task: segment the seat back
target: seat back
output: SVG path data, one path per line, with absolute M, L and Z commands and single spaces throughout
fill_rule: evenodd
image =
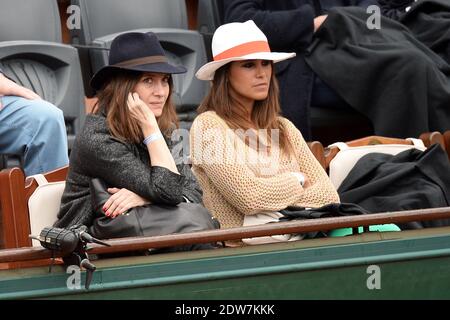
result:
M 60 19 L 57 1 L 53 0 L 41 0 L 37 1 L 19 0 L 2 0 L 0 14 L 0 41 L 30 40 L 56 42 L 59 43 L 62 41 Z
M 17 83 L 34 91 L 44 99 L 54 104 L 63 111 L 68 135 L 69 149 L 71 149 L 75 136 L 80 130 L 85 118 L 84 95 L 79 60 L 77 52 L 73 47 L 61 44 L 61 33 L 59 13 L 56 1 L 52 0 L 33 1 L 23 0 L 6 0 L 1 3 L 0 20 L 0 67 L 6 75 Z
M 72 39 L 73 43 L 82 44 L 91 44 L 97 39 L 106 36 L 131 30 L 147 28 L 168 28 L 187 29 L 187 14 L 186 5 L 184 0 L 132 0 L 128 1 L 118 0 L 72 0 L 71 3 L 80 7 L 81 11 L 81 29 L 72 30 Z
M 59 211 L 62 196 L 65 186 L 65 180 L 61 180 L 52 182 L 48 182 L 44 174 L 40 174 L 29 177 L 36 181 L 38 185 L 29 198 L 28 202 L 28 206 L 30 225 L 30 234 L 38 236 L 43 228 L 51 226 L 57 221 L 57 215 Z M 32 240 L 33 246 L 40 246 L 40 242 L 36 240 Z
M 207 56 L 208 61 L 212 60 L 211 44 L 213 35 L 215 31 L 219 26 L 223 24 L 223 14 L 224 16 L 223 7 L 223 0 L 198 0 L 197 23 L 197 29 L 202 35 L 204 40 Z
M 335 188 L 338 189 L 343 181 L 357 162 L 364 156 L 370 153 L 382 153 L 395 155 L 403 151 L 415 148 L 424 151 L 426 148 L 422 140 L 410 138 L 406 140 L 372 136 L 366 138 L 353 141 L 346 143 L 341 142 L 335 143 L 329 146 L 329 154 L 328 159 L 329 177 Z
M 0 249 L 7 248 L 15 248 L 24 247 L 32 245 L 29 234 L 38 235 L 42 228 L 53 225 L 56 220 L 56 216 L 59 210 L 59 206 L 68 170 L 68 165 L 59 169 L 41 175 L 28 177 L 26 180 L 22 169 L 16 167 L 7 169 L 0 171 Z

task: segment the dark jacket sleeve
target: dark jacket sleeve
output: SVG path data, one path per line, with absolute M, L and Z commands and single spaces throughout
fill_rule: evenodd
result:
M 412 5 L 414 1 L 415 0 L 378 0 L 381 10 L 382 14 L 387 17 L 395 20 L 399 20 L 406 12 L 407 7 Z
M 270 11 L 265 6 L 265 0 L 228 0 L 224 2 L 224 23 L 235 22 L 244 22 L 248 20 L 253 20 L 256 24 L 264 33 L 268 39 L 272 50 L 296 51 L 300 51 L 308 46 L 312 39 L 314 28 L 313 20 L 314 18 L 314 8 L 307 4 L 302 5 L 295 9 L 290 10 Z
M 151 167 L 149 163 L 145 163 L 140 159 L 137 149 L 134 145 L 125 143 L 111 136 L 108 131 L 106 125 L 106 120 L 99 116 L 94 116 L 86 119 L 85 129 L 81 135 L 77 142 L 78 156 L 78 161 L 88 175 L 103 179 L 110 187 L 125 188 L 139 195 L 156 204 L 160 203 L 163 204 L 176 205 L 182 201 L 182 193 L 184 181 L 184 177 L 165 168 L 156 166 Z

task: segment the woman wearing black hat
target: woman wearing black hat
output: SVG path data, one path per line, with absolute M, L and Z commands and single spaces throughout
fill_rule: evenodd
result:
M 77 138 L 70 157 L 70 166 L 56 227 L 69 227 L 75 225 L 91 226 L 96 216 L 91 205 L 90 182 L 92 178 L 99 178 L 104 181 L 111 196 L 103 207 L 104 214 L 113 219 L 130 209 L 150 203 L 159 204 L 175 205 L 183 201 L 192 202 L 201 202 L 201 191 L 187 164 L 177 164 L 171 153 L 173 146 L 170 137 L 177 124 L 177 116 L 171 100 L 172 84 L 171 74 L 187 72 L 185 68 L 170 65 L 156 36 L 152 33 L 127 33 L 119 36 L 112 42 L 110 51 L 109 64 L 97 72 L 91 80 L 91 85 L 97 92 L 98 101 L 93 114 L 87 116 L 84 128 Z

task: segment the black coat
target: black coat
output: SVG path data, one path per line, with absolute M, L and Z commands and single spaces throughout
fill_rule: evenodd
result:
M 283 115 L 291 121 L 302 133 L 306 140 L 310 140 L 309 108 L 314 80 L 314 74 L 305 61 L 304 55 L 313 38 L 313 21 L 314 17 L 327 13 L 329 9 L 339 6 L 356 6 L 366 7 L 372 4 L 377 4 L 377 0 L 285 0 L 281 1 L 267 0 L 224 0 L 225 23 L 232 22 L 244 22 L 252 19 L 267 36 L 272 51 L 287 52 L 296 52 L 298 57 L 276 64 L 276 72 L 280 85 L 280 96 Z
M 414 0 L 378 0 L 382 13 L 385 16 L 395 20 L 399 20 L 401 16 L 403 16 L 406 12 L 406 8 L 410 7 L 414 2 Z
M 330 12 L 326 21 L 316 33 L 314 41 L 310 48 L 310 54 L 305 58 L 313 70 L 350 105 L 368 117 L 373 123 L 375 134 L 400 138 L 417 137 L 423 132 L 438 131 L 443 132 L 450 129 L 450 67 L 446 62 L 413 36 L 405 26 L 391 19 L 381 17 L 381 29 L 370 30 L 367 26 L 368 14 L 360 8 L 334 8 Z
M 400 22 L 409 28 L 416 38 L 421 41 L 450 64 L 450 0 L 421 0 L 413 5 L 409 11 L 400 17 Z
M 368 154 L 359 160 L 338 189 L 341 201 L 357 204 L 372 213 L 444 207 L 450 206 L 450 163 L 446 154 L 439 145 L 434 145 L 424 152 L 414 149 L 404 151 L 394 156 L 386 154 L 376 153 Z M 450 225 L 450 219 L 408 223 L 399 225 L 401 229 L 412 229 L 428 227 L 445 226 Z
M 100 178 L 110 187 L 125 188 L 137 194 L 155 204 L 161 204 L 176 205 L 183 201 L 183 196 L 193 202 L 201 202 L 202 192 L 188 165 L 180 161 L 181 153 L 175 153 L 174 158 L 180 175 L 176 174 L 165 168 L 156 166 L 152 167 L 148 151 L 144 143 L 138 144 L 125 143 L 111 136 L 108 128 L 105 115 L 87 115 L 83 129 L 77 137 L 70 156 L 70 165 L 65 189 L 62 198 L 61 207 L 55 227 L 68 227 L 81 224 L 89 227 L 92 223 L 95 215 L 91 203 L 89 184 L 92 178 Z M 174 153 L 174 145 L 171 140 L 166 138 L 169 149 Z

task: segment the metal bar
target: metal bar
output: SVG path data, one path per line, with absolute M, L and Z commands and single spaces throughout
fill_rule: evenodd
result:
M 143 250 L 151 248 L 160 248 L 188 244 L 206 243 L 233 240 L 238 240 L 246 238 L 293 233 L 304 233 L 314 231 L 326 231 L 340 228 L 365 226 L 381 224 L 400 223 L 416 221 L 436 220 L 450 218 L 450 207 L 440 208 L 426 209 L 407 211 L 391 212 L 374 214 L 342 217 L 325 218 L 306 220 L 300 220 L 245 227 L 225 229 L 150 237 L 134 237 L 106 240 L 112 247 L 106 247 L 95 244 L 89 245 L 93 248 L 89 252 L 94 254 L 109 253 Z M 24 248 L 0 250 L 0 263 L 4 263 L 42 259 L 46 259 L 51 257 L 51 251 L 44 248 L 34 247 L 30 248 Z

